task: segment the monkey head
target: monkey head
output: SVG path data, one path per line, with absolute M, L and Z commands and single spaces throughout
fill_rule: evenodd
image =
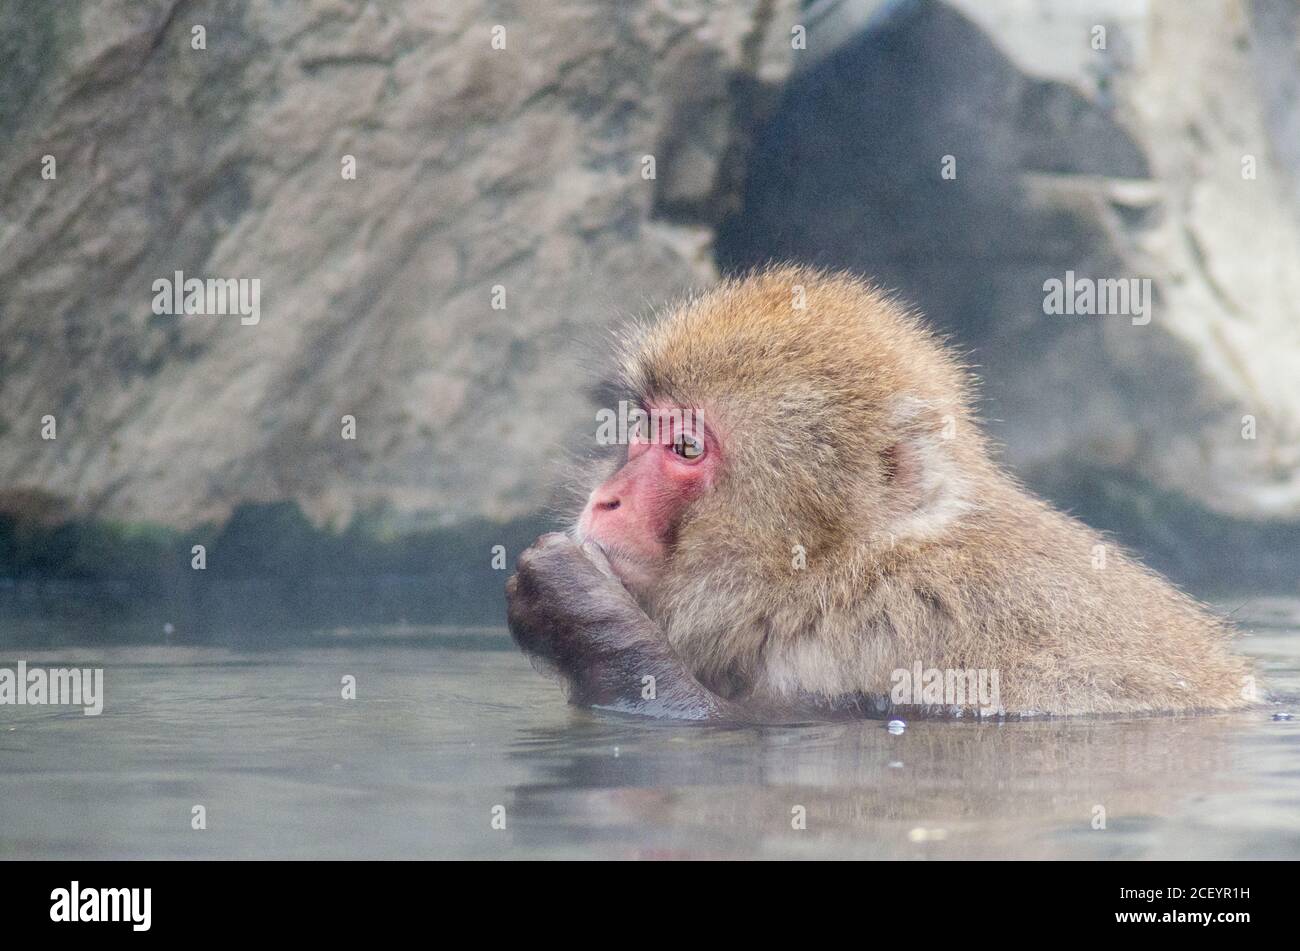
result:
M 804 625 L 843 598 L 845 572 L 866 572 L 891 553 L 938 536 L 962 512 L 970 493 L 967 474 L 984 464 L 983 444 L 968 415 L 968 374 L 914 317 L 862 281 L 791 266 L 726 283 L 692 300 L 635 336 L 622 357 L 622 381 L 651 422 L 629 445 L 625 464 L 591 493 L 578 522 L 578 537 L 598 541 L 629 590 L 669 627 L 704 623 L 730 630 L 745 622 L 733 614 L 751 598 L 754 623 L 773 624 L 773 604 L 793 614 L 789 623 Z M 710 617 L 710 604 L 727 605 L 728 618 Z

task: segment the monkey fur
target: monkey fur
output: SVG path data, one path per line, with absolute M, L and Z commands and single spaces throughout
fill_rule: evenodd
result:
M 682 504 L 665 529 L 664 554 L 650 583 L 624 585 L 616 568 L 622 543 L 593 530 L 545 536 L 522 556 L 508 587 L 509 624 L 516 641 L 539 666 L 559 674 L 573 702 L 656 716 L 754 721 L 862 715 L 1031 716 L 1228 710 L 1249 705 L 1250 666 L 1228 649 L 1228 625 L 1094 531 L 1029 494 L 995 463 L 971 411 L 973 378 L 949 349 L 912 314 L 860 279 L 802 268 L 779 267 L 721 283 L 631 338 L 622 360 L 622 380 L 642 405 L 660 404 L 695 409 L 719 440 L 716 476 L 706 490 Z M 918 665 L 943 670 L 996 670 L 999 687 L 995 710 L 969 702 L 900 704 L 890 697 L 899 672 Z

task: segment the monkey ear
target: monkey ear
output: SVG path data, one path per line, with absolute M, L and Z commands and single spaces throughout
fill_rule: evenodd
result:
M 898 437 L 882 454 L 882 467 L 893 502 L 891 533 L 896 539 L 921 541 L 939 538 L 971 505 L 969 483 L 953 450 L 956 417 L 930 401 L 913 396 L 899 398 L 893 410 L 892 429 Z

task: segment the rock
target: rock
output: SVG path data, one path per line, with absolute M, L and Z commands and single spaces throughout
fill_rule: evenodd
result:
M 985 381 L 983 410 L 1011 465 L 1036 488 L 1137 545 L 1182 577 L 1294 579 L 1300 515 L 1300 15 L 1288 0 L 1101 1 L 1077 6 L 967 0 L 846 0 L 797 9 L 794 0 L 646 0 L 514 6 L 504 21 L 491 3 L 249 2 L 238 7 L 176 0 L 82 2 L 46 14 L 0 8 L 0 494 L 4 511 L 181 527 L 222 523 L 238 506 L 297 502 L 317 531 L 366 520 L 398 534 L 523 519 L 546 508 L 556 475 L 550 464 L 567 445 L 589 446 L 595 416 L 587 369 L 602 358 L 604 328 L 729 270 L 783 257 L 862 272 L 900 291 L 969 352 Z M 153 314 L 153 281 L 175 274 L 260 280 L 261 321 Z M 1150 320 L 1045 313 L 1046 282 L 1150 279 Z M 806 27 L 807 49 L 792 49 L 792 27 Z M 40 438 L 45 415 L 57 419 L 57 439 Z M 57 179 L 43 179 L 44 156 L 57 160 Z M 356 417 L 356 439 L 343 439 L 344 417 Z
M 958 1 L 832 5 L 826 38 L 810 31 L 811 62 L 790 80 L 774 118 L 761 130 L 741 210 L 720 228 L 719 258 L 726 269 L 739 269 L 773 256 L 861 271 L 900 291 L 967 349 L 984 379 L 985 411 L 1011 465 L 1040 487 L 1057 488 L 1085 467 L 1121 475 L 1221 515 L 1252 520 L 1300 518 L 1300 241 L 1297 7 L 1284 3 L 1198 4 L 1195 16 L 1168 2 L 1136 6 L 1115 0 L 1072 7 Z M 1069 272 L 1093 279 L 1150 278 L 1154 300 L 1149 324 L 1126 318 L 1045 314 L 1044 283 Z M 940 176 L 945 155 L 955 158 L 956 179 Z M 1096 27 L 1104 27 L 1106 49 L 1092 48 Z M 1256 438 L 1242 437 L 1252 417 Z M 1249 155 L 1255 177 L 1242 176 Z
M 384 514 L 399 529 L 524 516 L 547 502 L 553 458 L 576 426 L 594 432 L 594 407 L 581 383 L 610 323 L 713 277 L 708 228 L 651 214 L 657 201 L 676 209 L 709 207 L 738 122 L 733 83 L 779 79 L 787 59 L 769 33 L 778 2 L 521 5 L 500 22 L 494 4 L 316 2 L 224 4 L 102 0 L 44 12 L 1 12 L 0 131 L 7 145 L 0 160 L 0 407 L 0 490 L 48 492 L 82 516 L 183 526 L 225 518 L 239 503 L 296 500 L 317 525 L 343 525 L 359 513 Z M 154 315 L 152 283 L 179 270 L 190 276 L 260 280 L 261 319 Z M 656 180 L 641 178 L 644 155 L 660 159 Z M 57 418 L 57 439 L 39 437 L 46 413 Z M 344 415 L 356 417 L 356 440 L 342 439 Z M 44 155 L 54 155 L 56 179 L 41 179 Z M 355 157 L 356 180 L 343 178 L 344 156 Z M 191 48 L 196 26 L 205 28 L 206 49 Z M 497 25 L 504 27 L 505 49 L 492 48 Z M 505 309 L 492 308 L 496 286 L 504 290 Z

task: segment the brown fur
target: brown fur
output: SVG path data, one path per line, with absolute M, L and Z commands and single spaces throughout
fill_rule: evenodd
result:
M 971 414 L 971 375 L 921 322 L 874 288 L 849 277 L 786 266 L 724 283 L 642 332 L 623 359 L 626 382 L 640 396 L 698 409 L 721 437 L 725 460 L 718 482 L 682 518 L 664 582 L 641 601 L 687 666 L 703 684 L 725 697 L 778 700 L 801 692 L 826 696 L 889 693 L 892 670 L 913 667 L 997 669 L 1005 712 L 1068 714 L 1235 708 L 1245 705 L 1249 666 L 1227 650 L 1225 624 L 1087 527 L 1030 496 L 995 465 Z M 1105 545 L 1105 568 L 1093 568 L 1094 546 Z M 793 307 L 795 285 L 806 291 L 806 310 Z M 806 568 L 794 568 L 795 545 L 806 550 Z

